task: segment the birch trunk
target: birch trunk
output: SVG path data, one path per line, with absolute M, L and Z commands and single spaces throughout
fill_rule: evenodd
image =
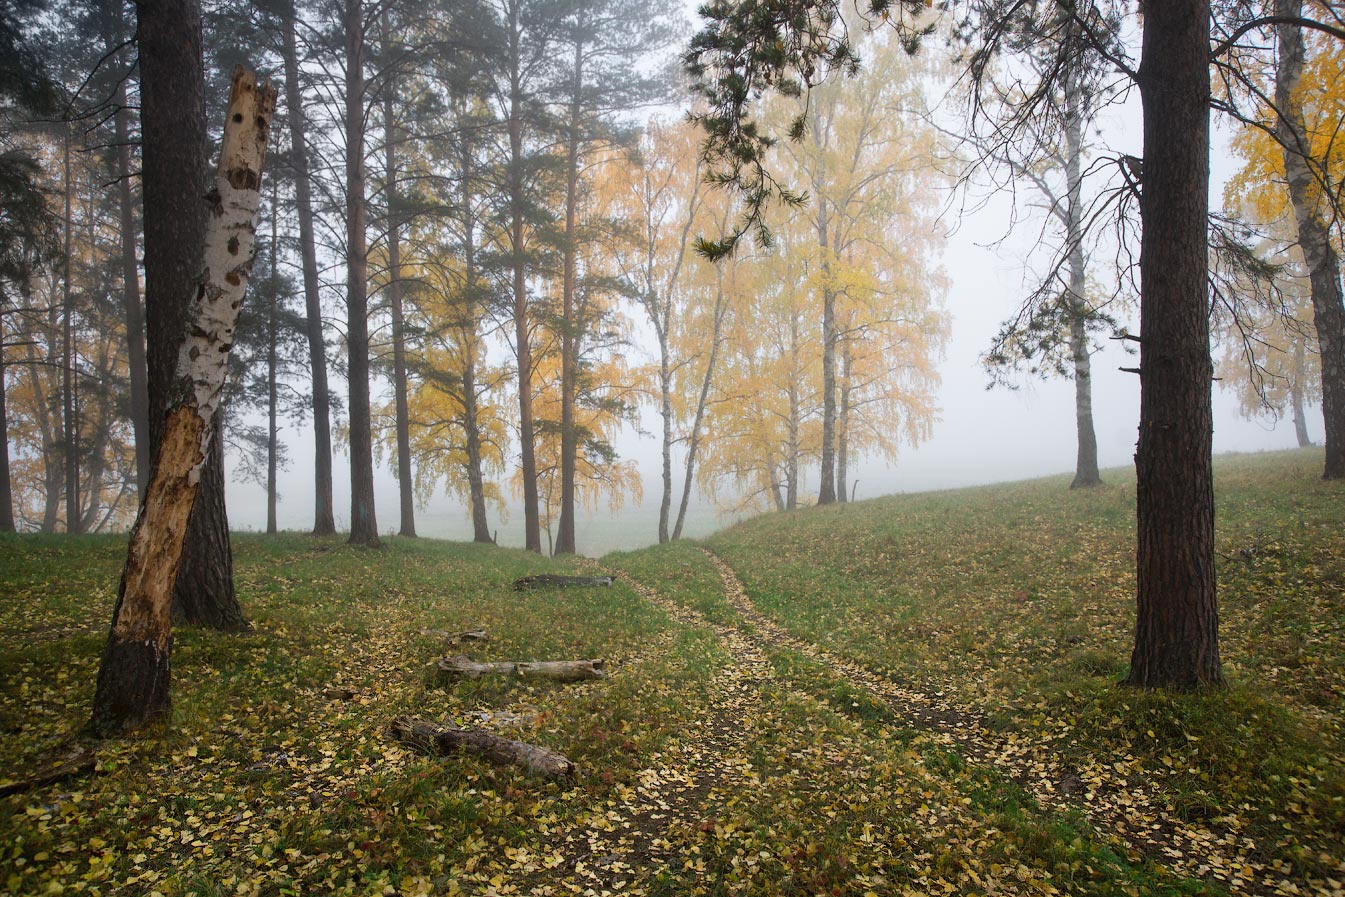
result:
M 73 305 L 71 276 L 73 219 L 72 215 L 71 135 L 67 125 L 64 142 L 64 223 L 63 318 L 63 348 L 62 381 L 63 432 L 65 471 L 65 520 L 67 533 L 80 533 L 79 494 L 78 429 L 76 422 L 76 385 L 74 375 L 76 352 L 73 322 Z
M 1290 395 L 1294 427 L 1298 446 L 1304 448 L 1312 445 L 1306 424 L 1304 386 L 1306 362 L 1304 340 L 1303 336 L 1294 337 L 1293 378 L 1290 385 Z
M 1089 310 L 1086 296 L 1087 274 L 1083 242 L 1084 236 L 1082 184 L 1082 158 L 1084 150 L 1083 118 L 1077 68 L 1072 68 L 1067 77 L 1065 104 L 1065 143 L 1067 182 L 1066 231 L 1069 276 L 1067 301 L 1069 305 L 1070 345 L 1074 370 L 1077 439 L 1076 472 L 1071 488 L 1087 488 L 1102 485 L 1098 468 L 1097 445 L 1092 409 L 1091 355 L 1086 326 Z
M 463 371 L 463 415 L 468 479 L 474 543 L 493 543 L 489 529 L 486 509 L 476 376 L 477 338 L 477 270 L 475 236 L 476 226 L 473 189 L 475 168 L 469 127 L 463 129 L 461 140 L 461 199 L 463 211 L 464 289 L 463 342 L 466 356 Z
M 1322 189 L 1310 155 L 1309 137 L 1303 115 L 1301 83 L 1306 56 L 1301 26 L 1281 23 L 1277 27 L 1279 50 L 1276 72 L 1275 103 L 1279 114 L 1274 135 L 1280 145 L 1301 248 L 1309 275 L 1322 378 L 1322 407 L 1325 426 L 1325 479 L 1345 479 L 1345 305 L 1342 301 L 1339 259 L 1330 238 L 1330 231 L 1322 215 Z M 1275 15 L 1288 19 L 1301 17 L 1302 0 L 1275 0 Z
M 584 43 L 582 37 L 586 24 L 584 12 L 581 8 L 576 30 L 566 164 L 566 189 L 561 332 L 561 487 L 559 516 L 554 554 L 572 554 L 576 552 L 575 531 L 575 486 L 577 455 L 577 437 L 575 419 L 575 405 L 577 386 L 577 344 L 579 324 L 576 318 L 580 133 L 581 101 L 583 86 Z
M 145 341 L 145 322 L 140 293 L 134 204 L 131 186 L 132 170 L 126 87 L 124 79 L 118 84 L 117 99 L 118 109 L 114 117 L 121 228 L 122 286 L 128 356 L 130 408 L 135 445 L 137 494 L 143 495 L 148 484 L 151 460 L 150 452 L 148 378 Z
M 295 10 L 291 2 L 287 7 L 282 51 L 285 74 L 285 97 L 291 142 L 290 159 L 294 173 L 306 314 L 306 331 L 310 362 L 315 450 L 315 511 L 314 536 L 335 534 L 330 416 L 330 397 L 313 222 L 312 202 L 307 157 L 306 121 L 299 81 Z
M 716 303 L 714 312 L 710 353 L 702 379 L 692 426 L 688 439 L 683 488 L 676 521 L 672 536 L 673 542 L 681 538 L 687 514 L 696 463 L 710 391 L 722 341 L 723 325 L 729 306 L 728 295 L 724 288 L 722 268 L 716 268 Z
M 239 68 L 234 73 L 217 177 L 211 194 L 202 271 L 190 306 L 188 334 L 180 347 L 171 403 L 157 450 L 151 481 L 134 526 L 110 632 L 99 671 L 89 728 L 97 735 L 108 736 L 131 731 L 170 710 L 171 611 L 174 581 L 182 559 L 187 525 L 210 451 L 237 317 L 255 253 L 255 229 L 260 200 L 260 179 L 276 95 L 270 86 L 257 87 L 253 75 Z
M 14 533 L 16 529 L 13 508 L 7 422 L 6 391 L 6 369 L 3 357 L 4 329 L 0 326 L 0 532 Z

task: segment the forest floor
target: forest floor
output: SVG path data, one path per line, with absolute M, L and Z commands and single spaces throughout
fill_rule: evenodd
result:
M 0 797 L 0 894 L 617 894 L 808 895 L 1045 894 L 1344 894 L 1345 882 L 1345 486 L 1319 480 L 1320 451 L 1216 459 L 1221 633 L 1227 689 L 1187 697 L 1123 689 L 1133 622 L 1133 474 L 1109 470 L 1105 488 L 1072 493 L 1065 478 L 882 499 L 757 518 L 704 540 L 585 560 L 550 561 L 495 547 L 395 538 L 377 552 L 301 535 L 235 537 L 237 584 L 256 631 L 228 636 L 181 627 L 176 634 L 172 720 L 141 738 L 97 743 L 93 771 Z M 123 537 L 0 537 L 0 791 L 70 750 L 85 718 L 125 548 Z M 573 780 L 547 781 L 469 757 L 424 758 L 390 737 L 388 723 L 401 714 L 485 729 L 564 752 L 581 770 Z M 424 629 L 455 631 L 485 626 L 490 641 L 469 646 L 474 660 L 606 658 L 609 678 L 569 686 L 498 678 L 445 684 L 432 673 L 435 659 L 458 651 Z M 514 592 L 509 584 L 526 573 L 613 571 L 613 587 Z

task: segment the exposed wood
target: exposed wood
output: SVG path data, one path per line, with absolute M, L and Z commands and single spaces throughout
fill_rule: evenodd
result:
M 601 659 L 526 662 L 514 661 L 476 662 L 465 656 L 455 656 L 438 660 L 438 670 L 448 678 L 476 679 L 488 675 L 516 675 L 522 678 L 537 678 L 560 682 L 573 682 L 606 678 L 605 661 Z
M 614 575 L 586 576 L 579 576 L 548 574 L 540 574 L 523 577 L 514 582 L 513 587 L 515 591 L 519 591 L 542 588 L 563 587 L 610 587 L 615 579 Z
M 114 735 L 130 731 L 169 710 L 172 592 L 183 557 L 187 523 L 210 455 L 220 401 L 239 310 L 255 254 L 255 230 L 260 201 L 261 174 L 275 101 L 274 89 L 256 85 L 254 76 L 240 67 L 234 72 L 218 173 L 211 195 L 203 267 L 189 312 L 190 325 L 179 354 L 171 405 L 157 446 L 153 474 L 132 533 L 116 609 L 99 673 L 89 728 L 97 735 Z
M 454 645 L 464 642 L 472 641 L 477 642 L 488 642 L 488 635 L 486 629 L 479 628 L 459 632 L 431 629 L 421 629 L 419 634 L 427 636 L 438 637 Z
M 468 730 L 442 726 L 423 720 L 400 716 L 392 722 L 391 731 L 398 740 L 434 757 L 464 752 L 480 756 L 497 765 L 517 765 L 531 773 L 552 778 L 570 777 L 577 773 L 577 767 L 565 756 L 545 748 L 504 738 L 479 730 Z
M 96 754 L 89 744 L 79 743 L 65 753 L 45 761 L 29 776 L 0 786 L 0 796 L 23 793 L 32 789 L 62 781 L 93 771 L 96 764 Z

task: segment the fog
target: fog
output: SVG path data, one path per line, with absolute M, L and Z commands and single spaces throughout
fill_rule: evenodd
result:
M 986 389 L 990 379 L 980 361 L 1003 321 L 1015 312 L 1033 276 L 1027 265 L 1044 263 L 1031 252 L 1040 221 L 1027 218 L 1006 240 L 1006 227 L 1013 210 L 1008 195 L 1001 194 L 976 207 L 975 213 L 959 217 L 960 197 L 948 196 L 943 225 L 949 232 L 942 257 L 950 285 L 944 303 L 951 320 L 950 337 L 939 369 L 942 380 L 937 396 L 942 418 L 934 424 L 930 438 L 917 446 L 903 445 L 895 463 L 865 458 L 851 465 L 849 488 L 859 500 L 890 494 L 953 488 L 1073 472 L 1076 447 L 1072 380 L 1017 377 L 1012 388 Z M 577 542 L 581 553 L 598 556 L 612 550 L 636 548 L 655 543 L 661 486 L 657 410 L 651 405 L 642 408 L 639 426 L 629 426 L 614 445 L 621 456 L 638 462 L 645 489 L 641 500 L 630 499 L 620 508 L 578 509 Z M 1137 358 L 1104 336 L 1093 360 L 1093 404 L 1100 465 L 1104 468 L 1132 466 L 1139 410 L 1139 377 L 1119 368 L 1136 366 Z M 1288 449 L 1297 445 L 1290 420 L 1244 419 L 1235 393 L 1216 384 L 1214 391 L 1214 452 L 1219 453 Z M 281 529 L 305 530 L 312 526 L 311 433 L 288 423 L 281 432 L 292 465 L 280 474 L 278 520 Z M 416 512 L 417 533 L 427 538 L 471 539 L 470 519 L 464 503 L 438 493 Z M 263 487 L 231 477 L 226 495 L 231 528 L 252 531 L 266 526 L 265 493 Z M 685 533 L 695 538 L 732 523 L 732 495 L 709 497 L 695 491 Z M 1134 102 L 1112 111 L 1103 121 L 1104 142 L 1114 151 L 1140 155 L 1138 110 Z M 376 469 L 377 518 L 382 532 L 395 533 L 398 521 L 398 488 L 386 453 Z M 1213 134 L 1211 207 L 1221 208 L 1223 185 L 1235 167 L 1225 148 L 1227 135 L 1216 128 Z M 491 508 L 491 525 L 501 545 L 523 546 L 522 502 L 507 508 L 503 519 Z M 334 497 L 338 530 L 349 525 L 348 459 L 339 447 L 335 459 Z M 1309 433 L 1318 444 L 1323 438 L 1320 408 L 1308 408 Z M 629 352 L 641 361 L 650 361 L 652 345 L 638 335 Z M 800 494 L 816 493 L 817 470 L 805 470 Z M 375 401 L 390 400 L 387 383 L 374 383 Z M 1137 314 L 1118 315 L 1132 332 L 1139 332 Z M 681 476 L 674 460 L 674 491 L 680 496 Z M 1110 276 L 1104 267 L 1089 272 L 1098 277 Z M 1020 219 L 1028 198 L 1019 196 Z

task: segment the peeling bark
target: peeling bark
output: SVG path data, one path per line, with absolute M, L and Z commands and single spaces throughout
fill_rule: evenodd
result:
M 128 733 L 169 710 L 170 657 L 172 641 L 171 614 L 174 585 L 183 556 L 187 526 L 214 441 L 219 404 L 238 314 L 255 254 L 255 225 L 260 202 L 260 179 L 275 101 L 274 89 L 256 85 L 254 76 L 240 68 L 235 71 L 206 236 L 203 267 L 190 311 L 188 333 L 180 348 L 170 410 L 165 419 L 148 490 L 133 529 L 110 633 L 99 672 L 89 729 L 100 736 Z

